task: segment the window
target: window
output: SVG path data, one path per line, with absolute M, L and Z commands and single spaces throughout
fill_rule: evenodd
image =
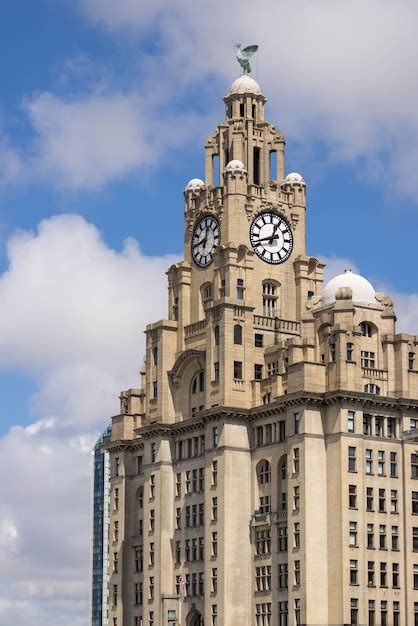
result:
M 385 455 L 384 451 L 378 451 L 378 462 L 377 473 L 380 477 L 385 475 Z
M 155 528 L 155 511 L 154 509 L 150 509 L 149 514 L 149 528 L 150 532 L 154 532 Z
M 414 589 L 418 589 L 418 565 L 414 563 L 413 568 L 413 585 Z
M 378 385 L 371 383 L 369 383 L 364 386 L 364 392 L 376 395 L 380 395 L 380 388 Z
M 287 538 L 287 526 L 283 526 L 278 528 L 278 551 L 281 552 L 286 552 L 287 550 L 288 545 Z
M 358 561 L 356 560 L 350 560 L 350 584 L 353 585 L 357 585 L 358 583 Z
M 412 494 L 412 514 L 417 515 L 418 515 L 418 493 L 417 491 L 413 491 Z
M 413 479 L 417 479 L 418 477 L 418 455 L 417 453 L 413 453 L 412 455 L 411 453 L 411 478 Z
M 114 521 L 113 534 L 113 538 L 114 542 L 117 542 L 118 540 L 118 527 L 119 523 L 118 521 Z
M 256 568 L 256 591 L 267 591 L 271 590 L 271 566 L 260 566 Z
M 353 433 L 355 432 L 355 412 L 353 411 L 348 411 L 347 426 L 347 428 L 348 432 Z
M 392 550 L 394 551 L 398 551 L 399 549 L 399 535 L 398 526 L 392 526 Z
M 265 484 L 270 483 L 271 478 L 271 474 L 270 463 L 266 460 L 261 460 L 258 466 L 258 479 L 260 483 L 261 484 Z
M 380 565 L 380 587 L 387 587 L 387 563 L 385 562 L 381 562 Z
M 300 626 L 300 605 L 301 603 L 300 598 L 296 598 L 295 597 L 294 602 L 295 622 L 296 626 Z
M 370 588 L 375 586 L 374 578 L 375 574 L 375 563 L 372 561 L 368 561 L 367 570 L 367 584 Z
M 369 511 L 373 511 L 373 488 L 369 487 L 367 487 L 366 490 L 366 510 Z
M 215 425 L 212 429 L 212 440 L 213 448 L 216 448 L 218 445 L 219 436 L 218 431 L 218 427 L 216 426 Z
M 413 527 L 412 530 L 412 540 L 413 550 L 414 552 L 418 552 L 418 527 Z
M 387 601 L 383 601 L 382 599 L 381 604 L 381 626 L 387 626 Z
M 234 325 L 234 344 L 239 345 L 243 344 L 242 343 L 242 326 L 240 325 Z
M 263 282 L 263 315 L 267 317 L 277 317 L 277 288 L 275 284 L 268 282 Z
M 215 362 L 214 365 L 214 380 L 215 382 L 219 382 L 220 378 L 220 375 L 219 362 Z
M 155 463 L 156 459 L 156 445 L 157 444 L 153 443 L 151 445 L 151 462 L 154 463 Z
M 349 546 L 352 547 L 357 547 L 357 522 L 353 521 L 349 521 Z
M 181 473 L 177 473 L 176 476 L 176 497 L 180 497 L 181 495 Z
M 375 368 L 375 353 L 373 352 L 365 351 L 361 351 L 361 366 L 364 368 L 371 368 L 371 369 Z
M 157 381 L 153 381 L 153 399 L 157 399 L 158 397 L 158 383 Z
M 393 604 L 393 626 L 400 626 L 400 602 L 398 601 L 394 601 Z
M 218 508 L 217 497 L 212 497 L 212 518 L 211 516 L 212 521 L 217 521 L 218 515 Z
M 370 449 L 366 449 L 365 453 L 366 459 L 366 474 L 372 474 L 373 465 L 372 456 L 372 450 Z
M 244 290 L 245 292 L 244 284 L 244 280 L 240 278 L 237 279 L 236 295 L 237 299 L 244 299 Z
M 362 336 L 371 337 L 372 335 L 372 325 L 366 322 L 362 322 L 360 325 L 360 332 Z
M 212 568 L 211 583 L 211 592 L 213 593 L 217 593 L 217 583 L 218 579 L 217 568 Z
M 233 378 L 236 380 L 242 380 L 242 373 L 243 375 L 242 366 L 242 362 L 238 361 L 234 361 Z
M 135 583 L 134 588 L 135 605 L 141 605 L 142 603 L 142 583 Z
M 220 334 L 220 329 L 219 325 L 216 325 L 214 328 L 214 340 L 215 346 L 219 346 Z
M 113 569 L 114 573 L 117 573 L 118 571 L 118 553 L 116 552 L 114 552 L 113 557 Z
M 142 548 L 135 550 L 135 572 L 140 573 L 138 572 L 142 572 L 143 568 Z
M 116 606 L 117 606 L 118 594 L 118 588 L 116 584 L 114 584 L 113 587 L 113 605 Z
M 288 564 L 286 563 L 282 563 L 278 565 L 278 576 L 279 590 L 283 590 L 288 588 Z
M 395 438 L 396 436 L 396 419 L 392 418 L 387 418 L 387 437 L 390 438 Z
M 384 433 L 383 429 L 384 421 L 383 417 L 379 416 L 375 417 L 375 435 L 378 437 L 383 437 Z
M 137 456 L 136 459 L 136 474 L 142 474 L 143 468 L 143 457 L 141 456 Z
M 155 476 L 156 475 L 152 474 L 150 476 L 149 486 L 150 490 L 150 499 L 154 499 L 155 497 Z
M 395 452 L 390 452 L 390 476 L 393 477 L 397 477 L 397 453 Z
M 379 528 L 379 549 L 386 549 L 386 525 L 380 525 Z
M 150 542 L 149 547 L 149 565 L 152 566 L 154 565 L 155 550 L 153 542 Z
M 181 562 L 181 541 L 176 541 L 175 548 L 175 561 L 177 564 Z
M 418 626 L 418 602 L 414 602 L 414 626 Z
M 348 361 L 352 361 L 353 359 L 353 343 L 348 342 L 346 345 L 346 360 Z
M 259 511 L 261 514 L 265 513 L 269 513 L 271 510 L 271 502 L 270 495 L 264 495 L 266 496 L 261 496 L 260 499 Z
M 299 511 L 300 509 L 300 487 L 298 486 L 294 486 L 293 489 L 293 502 L 294 506 L 293 507 L 294 511 Z
M 211 471 L 212 473 L 212 480 L 211 482 L 212 486 L 216 487 L 217 485 L 218 464 L 218 462 L 219 461 L 216 460 L 212 461 Z
M 211 284 L 207 284 L 203 286 L 203 300 L 206 300 L 211 299 L 212 295 L 212 286 Z
M 364 414 L 363 415 L 363 434 L 366 435 L 371 435 L 371 429 L 372 419 L 370 415 Z
M 149 600 L 152 601 L 154 600 L 154 578 L 155 577 L 151 576 L 149 578 Z
M 368 600 L 368 626 L 375 626 L 375 600 Z
M 296 585 L 300 585 L 300 560 L 295 560 L 294 563 L 294 584 Z
M 337 361 L 336 360 L 336 345 L 334 341 L 331 341 L 330 344 L 330 360 L 333 362 Z
M 120 475 L 120 459 L 119 457 L 115 457 L 114 462 L 114 476 L 117 477 Z
M 300 546 L 300 524 L 301 523 L 298 522 L 294 523 L 294 546 L 295 548 L 299 548 Z
M 351 626 L 356 626 L 358 623 L 358 599 L 351 598 L 350 601 L 350 622 Z
M 391 490 L 391 491 L 390 512 L 394 514 L 398 513 L 398 494 L 397 490 Z
M 288 603 L 286 602 L 279 602 L 279 626 L 288 626 Z
M 395 588 L 399 588 L 399 564 L 397 563 L 392 563 L 392 587 Z
M 356 504 L 357 494 L 356 489 L 356 485 L 349 485 L 349 508 L 353 509 L 357 508 Z
M 413 352 L 409 352 L 408 355 L 408 370 L 414 370 L 414 365 L 415 353 Z
M 204 561 L 204 537 L 199 537 L 198 544 L 198 559 L 202 561 L 203 559 Z
M 118 511 L 119 507 L 119 488 L 115 488 L 114 491 L 114 510 L 115 512 Z
M 257 530 L 255 534 L 255 540 L 256 554 L 259 555 L 271 554 L 271 534 L 270 529 L 266 530 Z
M 257 332 L 254 336 L 254 343 L 255 347 L 263 347 L 263 334 L 259 334 Z
M 300 462 L 299 455 L 299 448 L 294 448 L 293 451 L 293 472 L 295 473 L 299 473 Z
M 351 472 L 355 472 L 356 470 L 356 448 L 354 447 L 348 447 L 348 471 Z
M 216 558 L 217 556 L 217 532 L 212 532 L 211 549 L 211 551 L 212 557 Z
M 254 367 L 254 379 L 257 380 L 262 380 L 262 376 L 263 366 L 262 364 L 255 364 Z
M 212 605 L 211 610 L 211 622 L 212 626 L 217 626 L 217 605 Z
M 379 512 L 384 512 L 386 511 L 385 502 L 385 489 L 379 489 Z
M 199 475 L 198 486 L 198 491 L 200 492 L 204 491 L 204 469 L 202 466 L 198 471 Z
M 299 434 L 300 422 L 300 416 L 298 412 L 296 413 L 294 413 L 294 432 L 295 434 Z
M 366 546 L 367 544 L 367 549 L 374 549 L 374 525 L 368 522 L 367 527 L 367 539 Z

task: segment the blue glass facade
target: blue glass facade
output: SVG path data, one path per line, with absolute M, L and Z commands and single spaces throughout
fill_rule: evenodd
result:
M 111 427 L 108 427 L 97 441 L 94 450 L 93 504 L 92 553 L 92 578 L 91 601 L 91 626 L 108 626 L 108 618 L 107 602 L 108 596 L 108 578 L 109 556 L 108 550 L 109 542 L 109 504 L 110 478 L 109 455 L 102 447 L 104 443 L 109 442 L 111 435 Z

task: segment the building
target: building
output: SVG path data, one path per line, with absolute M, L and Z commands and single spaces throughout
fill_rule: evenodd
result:
M 141 386 L 121 393 L 121 413 L 112 419 L 112 441 L 106 446 L 112 459 L 109 626 L 269 626 L 365 624 L 418 625 L 418 401 L 417 336 L 396 333 L 392 299 L 376 291 L 366 279 L 348 270 L 323 286 L 323 263 L 305 252 L 306 186 L 301 174 L 285 173 L 285 136 L 265 119 L 265 98 L 256 80 L 244 75 L 233 82 L 225 100 L 225 118 L 205 145 L 205 180 L 192 179 L 185 188 L 184 259 L 168 270 L 168 318 L 147 325 L 146 356 Z
M 108 626 L 108 600 L 109 568 L 109 531 L 110 475 L 110 461 L 109 454 L 102 446 L 111 439 L 111 427 L 108 427 L 97 441 L 93 452 L 94 464 L 93 482 L 92 535 L 92 543 L 91 566 L 92 570 L 91 585 L 91 611 L 90 622 L 91 626 Z

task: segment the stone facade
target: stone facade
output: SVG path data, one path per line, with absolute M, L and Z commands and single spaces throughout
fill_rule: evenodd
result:
M 362 278 L 348 271 L 323 288 L 323 262 L 305 253 L 306 184 L 300 174 L 285 175 L 285 136 L 264 118 L 265 99 L 256 81 L 242 76 L 224 99 L 227 114 L 205 146 L 205 182 L 194 178 L 185 189 L 184 260 L 168 269 L 168 318 L 146 327 L 146 353 L 140 388 L 121 392 L 121 414 L 112 418 L 111 465 L 110 587 L 109 626 L 252 626 L 385 624 L 409 625 L 418 624 L 418 506 L 418 466 L 417 449 L 418 399 L 417 336 L 396 334 L 393 302 Z M 291 230 L 294 245 L 288 260 L 275 264 L 266 262 L 252 245 L 249 232 L 255 217 L 265 212 L 280 215 Z M 192 257 L 194 228 L 207 215 L 217 219 L 221 236 L 210 263 L 201 268 Z M 207 230 L 200 248 L 207 246 Z

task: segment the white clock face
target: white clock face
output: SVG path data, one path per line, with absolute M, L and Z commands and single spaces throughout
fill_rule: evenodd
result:
M 288 259 L 292 251 L 293 245 L 293 235 L 290 227 L 286 220 L 278 214 L 271 212 L 264 212 L 255 217 L 250 227 L 250 241 L 257 255 L 263 260 L 272 264 L 278 264 L 282 263 Z
M 196 264 L 200 267 L 207 267 L 213 260 L 214 253 L 219 244 L 220 238 L 220 228 L 218 220 L 211 216 L 206 216 L 198 222 L 194 229 L 191 244 L 192 256 Z

